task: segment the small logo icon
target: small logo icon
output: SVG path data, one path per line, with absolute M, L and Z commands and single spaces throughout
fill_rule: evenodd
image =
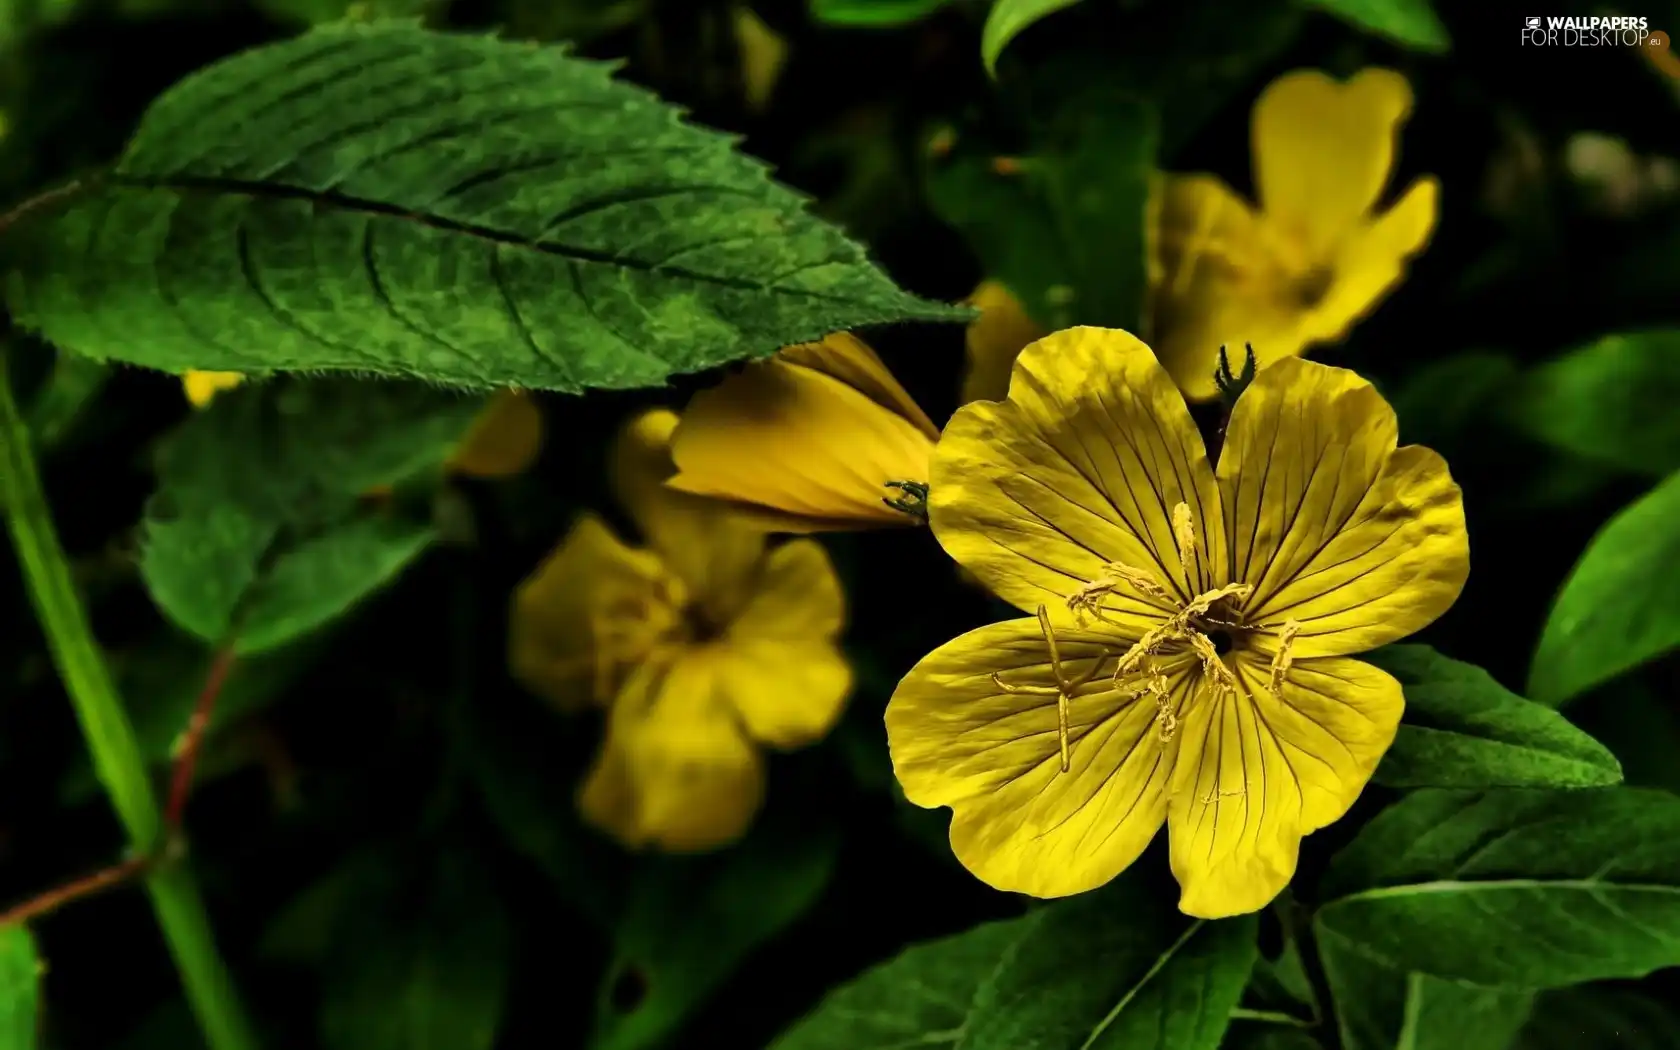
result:
M 1542 21 L 1542 17 L 1527 17 L 1525 20 L 1527 29 L 1537 29 L 1541 27 Z

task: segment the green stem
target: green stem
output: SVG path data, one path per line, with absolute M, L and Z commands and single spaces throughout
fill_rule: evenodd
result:
M 92 631 L 51 518 L 31 448 L 31 438 L 11 392 L 5 349 L 0 343 L 0 496 L 20 566 L 50 649 L 87 741 L 96 771 L 137 855 L 150 854 L 163 844 L 163 820 L 139 745 Z M 182 863 L 164 863 L 147 875 L 146 886 L 188 998 L 210 1050 L 255 1050 L 257 1044 L 240 1007 L 231 979 L 216 950 L 205 910 L 190 872 Z

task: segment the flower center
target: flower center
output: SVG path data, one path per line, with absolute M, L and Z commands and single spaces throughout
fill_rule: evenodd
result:
M 1212 644 L 1216 654 L 1222 656 L 1228 654 L 1234 646 L 1234 638 L 1228 629 L 1221 627 L 1217 627 L 1204 631 Z

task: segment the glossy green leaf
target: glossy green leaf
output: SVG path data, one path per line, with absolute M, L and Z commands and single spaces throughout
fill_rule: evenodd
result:
M 949 1044 L 956 1050 L 1170 1050 L 1217 1050 L 1255 961 L 1255 919 L 1251 916 L 1213 922 L 1186 919 L 1168 909 L 1129 879 L 1099 891 L 1036 908 L 1021 918 L 983 924 L 961 934 L 914 946 L 831 993 L 812 1013 L 773 1042 L 771 1050 L 878 1050 L 915 1045 Z
M 1410 973 L 1370 960 L 1332 934 L 1324 934 L 1318 947 L 1332 997 L 1343 1050 L 1506 1050 L 1530 1014 L 1535 994 L 1529 991 L 1474 987 L 1414 972 Z
M 0 1050 L 33 1050 L 38 1044 L 40 1021 L 40 979 L 43 969 L 33 936 L 26 926 L 13 924 L 0 928 Z
M 1596 986 L 1582 986 L 1546 992 L 1539 996 L 1531 1021 L 1509 1050 L 1581 1050 L 1590 1046 L 1618 1050 L 1672 1050 L 1680 1045 L 1680 1013 L 1669 1005 L 1627 989 Z
M 325 624 L 389 581 L 424 551 L 435 535 L 430 524 L 361 505 L 361 494 L 438 469 L 483 409 L 482 401 L 412 384 L 284 379 L 226 392 L 172 434 L 160 451 L 160 487 L 147 506 L 140 571 L 154 600 L 175 625 L 214 645 L 237 636 L 237 652 L 248 655 L 279 647 Z
M 1680 567 L 1680 475 L 1679 471 L 1612 517 L 1590 542 L 1553 602 L 1530 666 L 1527 695 L 1554 707 L 1680 646 L 1680 587 L 1675 586 L 1676 569 Z
M 839 842 L 827 829 L 789 827 L 762 822 L 744 842 L 717 856 L 704 858 L 648 858 L 639 866 L 613 934 L 614 958 L 603 981 L 590 1050 L 645 1050 L 668 1038 L 736 969 L 749 954 L 807 912 L 818 901 L 832 874 Z
M 1595 980 L 1639 976 L 1680 963 L 1680 797 L 1651 790 L 1617 787 L 1575 792 L 1503 790 L 1479 793 L 1426 790 L 1414 793 L 1378 815 L 1333 861 L 1321 891 L 1326 902 L 1317 913 L 1318 939 L 1335 938 L 1366 959 L 1400 971 L 1493 987 L 1540 990 Z
M 1678 328 L 1606 336 L 1530 371 L 1515 387 L 1506 402 L 1507 414 L 1519 428 L 1536 440 L 1602 464 L 1661 477 L 1680 469 L 1680 332 Z
M 1497 787 L 1577 788 L 1607 786 L 1621 781 L 1621 768 L 1611 751 L 1553 710 L 1509 692 L 1480 667 L 1443 656 L 1427 645 L 1392 645 L 1365 655 L 1364 659 L 1395 676 L 1403 686 L 1406 704 L 1403 724 L 1373 779 L 1384 786 L 1404 788 L 1431 787 L 1477 789 Z
M 1279 1024 L 1246 1022 L 1239 1019 L 1233 1026 L 1226 1039 L 1221 1045 L 1220 1050 L 1325 1050 L 1324 1045 L 1309 1032 L 1298 1028 Z
M 1146 278 L 1145 214 L 1157 140 L 1156 112 L 1135 99 L 1092 94 L 1041 128 L 1032 155 L 1011 160 L 1002 169 L 989 153 L 968 147 L 929 168 L 927 183 L 933 207 L 945 221 L 962 232 L 981 260 L 987 274 L 1006 284 L 1048 331 L 1081 323 L 1137 331 L 1142 321 Z
M 1305 0 L 1309 5 L 1320 9 L 1360 29 L 1384 37 L 1410 48 L 1430 53 L 1443 53 L 1450 49 L 1451 42 L 1447 30 L 1434 11 L 1429 0 Z
M 894 27 L 916 22 L 951 4 L 954 0 L 810 0 L 811 16 L 817 21 L 839 26 L 854 27 Z
M 1003 51 L 1021 32 L 1050 15 L 1077 4 L 1081 0 L 995 0 L 983 28 L 981 48 L 982 60 L 988 73 L 995 76 L 997 63 Z
M 917 299 L 900 290 L 841 232 L 807 214 L 803 198 L 769 180 L 764 164 L 736 152 L 731 137 L 683 123 L 676 109 L 609 75 L 611 68 L 549 47 L 426 31 L 406 23 L 334 23 L 295 39 L 242 52 L 187 78 L 155 101 L 114 171 L 84 191 L 18 225 L 8 299 L 14 318 L 60 345 L 89 355 L 163 369 L 352 371 L 485 389 L 511 385 L 562 390 L 640 387 L 854 326 L 919 319 L 963 320 L 970 312 Z
M 336 931 L 335 949 L 326 972 L 320 1022 L 323 1050 L 413 1050 L 419 1046 L 456 1050 L 490 1050 L 495 1044 L 505 1005 L 511 962 L 511 928 L 497 888 L 470 853 L 458 847 L 438 853 L 433 870 L 424 873 L 413 886 L 384 886 L 356 901 Z

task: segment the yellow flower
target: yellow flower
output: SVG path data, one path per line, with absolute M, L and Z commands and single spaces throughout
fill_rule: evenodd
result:
M 608 708 L 606 736 L 578 797 L 584 817 L 631 848 L 651 845 L 674 851 L 707 850 L 733 841 L 746 831 L 762 800 L 765 773 L 758 747 L 794 748 L 822 738 L 838 718 L 851 684 L 851 671 L 836 644 L 845 617 L 841 585 L 821 545 L 807 538 L 768 548 L 763 532 L 741 521 L 720 504 L 669 489 L 669 441 L 678 417 L 661 409 L 635 419 L 617 444 L 613 473 L 617 494 L 648 542 L 647 549 L 628 547 L 597 517 L 586 515 L 516 592 L 510 625 L 510 667 L 517 680 L 567 710 L 598 704 Z
M 673 437 L 671 451 L 678 472 L 668 483 L 678 490 L 732 502 L 737 512 L 767 530 L 798 533 L 916 523 L 918 519 L 885 503 L 889 499 L 906 499 L 906 493 L 889 482 L 926 482 L 928 460 L 939 432 L 868 345 L 848 333 L 836 333 L 817 343 L 786 347 L 771 359 L 754 363 L 692 399 Z
M 1268 86 L 1254 106 L 1251 133 L 1258 211 L 1211 175 L 1165 175 L 1152 205 L 1150 334 L 1162 362 L 1188 397 L 1201 401 L 1217 394 L 1213 377 L 1220 345 L 1229 345 L 1240 362 L 1243 344 L 1252 344 L 1260 367 L 1299 354 L 1312 345 L 1340 340 L 1402 278 L 1407 261 L 1425 246 L 1436 223 L 1439 189 L 1434 177 L 1419 178 L 1386 213 L 1373 214 L 1393 169 L 1398 129 L 1411 112 L 1412 92 L 1404 77 L 1390 70 L 1368 69 L 1342 84 L 1313 69 L 1288 73 Z
M 181 379 L 185 395 L 195 408 L 203 408 L 211 402 L 217 393 L 239 386 L 243 379 L 243 373 L 190 370 L 182 375 Z
M 960 397 L 964 404 L 977 400 L 1002 400 L 1007 394 L 1011 369 L 1022 348 L 1047 334 L 1026 312 L 1023 306 L 1001 282 L 989 279 L 980 283 L 968 302 L 980 311 L 980 316 L 968 326 L 966 333 L 967 368 Z
M 483 478 L 501 478 L 515 476 L 528 469 L 540 451 L 542 443 L 542 416 L 536 404 L 523 391 L 503 390 L 492 397 L 462 441 L 445 463 L 445 470 L 456 475 Z M 237 387 L 244 379 L 243 373 L 190 370 L 181 376 L 184 393 L 195 408 L 205 408 L 219 392 Z M 382 487 L 373 494 L 389 491 Z
M 1421 446 L 1396 447 L 1396 415 L 1372 386 L 1348 371 L 1293 359 L 1261 371 L 1235 406 L 1215 470 L 1179 393 L 1145 344 L 1123 331 L 1077 327 L 1042 339 L 1021 353 L 1008 401 L 967 405 L 948 424 L 932 462 L 929 519 L 940 544 L 998 595 L 1035 616 L 985 626 L 951 641 L 922 660 L 899 685 L 885 713 L 892 760 L 908 799 L 922 807 L 952 806 L 951 843 L 963 865 L 993 887 L 1047 898 L 1082 892 L 1105 883 L 1133 863 L 1165 822 L 1184 913 L 1209 918 L 1251 912 L 1268 903 L 1291 880 L 1301 837 L 1338 819 L 1356 799 L 1394 735 L 1404 706 L 1400 685 L 1385 672 L 1348 656 L 1404 637 L 1434 620 L 1456 600 L 1469 569 L 1461 496 L 1440 456 Z

